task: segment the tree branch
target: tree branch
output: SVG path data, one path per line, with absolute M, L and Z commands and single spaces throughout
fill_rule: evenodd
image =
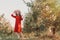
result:
M 22 1 L 26 4 L 27 4 L 25 1 L 25 0 Z

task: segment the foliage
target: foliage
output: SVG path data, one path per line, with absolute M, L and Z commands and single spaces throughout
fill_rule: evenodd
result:
M 1 15 L 0 16 L 0 40 L 18 40 L 16 35 L 14 34 L 16 33 L 13 33 L 12 27 L 8 21 L 6 20 L 8 19 L 5 19 L 3 14 Z
M 57 4 L 57 1 L 56 0 L 35 0 L 31 4 L 33 4 L 33 6 L 31 7 L 31 6 L 27 6 L 30 7 L 31 11 L 28 12 L 28 14 L 26 14 L 25 21 L 24 21 L 24 29 L 26 29 L 24 30 L 26 33 L 28 30 L 31 30 L 29 32 L 32 32 L 33 31 L 33 29 L 36 31 L 39 30 L 40 33 L 42 30 L 41 30 L 42 28 L 41 27 L 42 24 L 44 27 L 43 27 L 43 31 L 47 31 L 49 29 L 49 27 L 51 27 L 54 26 L 58 30 L 58 28 L 60 28 L 60 21 L 59 21 L 60 20 L 60 16 L 59 15 L 60 12 L 59 12 L 60 9 L 59 8 L 56 4 Z M 38 29 L 36 30 L 36 29 Z M 40 30 L 41 30 L 41 31 Z

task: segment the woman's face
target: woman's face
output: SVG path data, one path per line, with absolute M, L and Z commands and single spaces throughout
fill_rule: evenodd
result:
M 13 12 L 17 15 L 15 16 L 20 16 L 21 15 L 19 10 L 16 10 Z
M 20 14 L 20 11 L 16 10 L 18 11 L 14 11 L 14 12 L 16 15 L 17 16 L 21 15 Z

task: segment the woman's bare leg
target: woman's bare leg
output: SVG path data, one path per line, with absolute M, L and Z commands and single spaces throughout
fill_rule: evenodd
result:
M 18 34 L 21 36 L 19 37 L 24 38 L 24 36 L 22 32 Z
M 20 38 L 19 33 L 16 33 L 17 36 L 19 40 Z

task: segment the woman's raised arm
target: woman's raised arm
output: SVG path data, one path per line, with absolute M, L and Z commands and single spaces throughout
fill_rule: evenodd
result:
M 15 18 L 17 17 L 12 14 L 11 15 L 11 16 Z

